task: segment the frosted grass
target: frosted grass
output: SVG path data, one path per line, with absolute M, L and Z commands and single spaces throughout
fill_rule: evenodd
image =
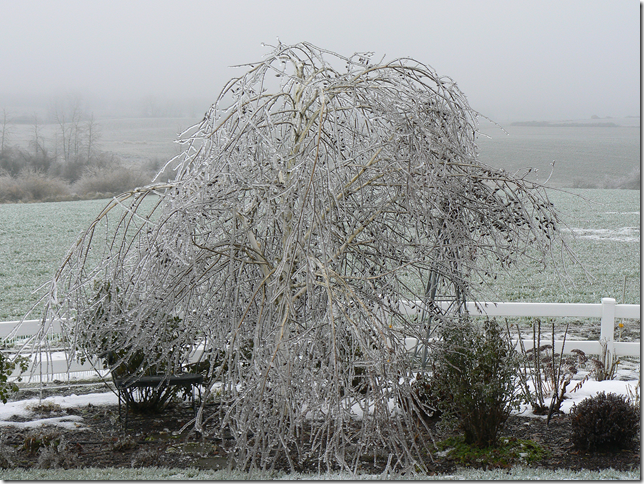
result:
M 538 265 L 526 267 L 523 272 L 499 273 L 485 292 L 490 298 L 499 301 L 560 302 L 599 303 L 602 297 L 613 297 L 620 303 L 640 304 L 640 190 L 625 190 L 573 189 L 571 194 L 549 190 L 550 199 L 562 213 L 565 222 L 573 231 L 570 235 L 570 244 L 586 267 L 592 279 L 587 279 L 582 268 L 574 266 L 567 268 L 573 283 L 563 286 L 558 275 L 551 269 L 544 270 Z M 106 204 L 107 200 L 0 205 L 0 321 L 21 319 L 38 299 L 34 291 L 51 278 L 76 238 L 89 224 Z M 636 241 L 621 241 L 628 227 L 628 238 L 635 237 Z M 622 298 L 624 277 L 627 276 L 626 297 Z M 605 237 L 582 237 L 594 234 L 609 234 Z M 575 195 L 580 195 L 591 201 L 587 201 Z M 576 229 L 578 237 L 573 238 Z
M 518 466 L 508 470 L 496 470 L 486 471 L 471 469 L 458 469 L 455 473 L 431 476 L 426 475 L 390 474 L 386 475 L 337 473 L 314 474 L 277 472 L 273 473 L 247 472 L 220 470 L 178 469 L 158 467 L 144 468 L 107 468 L 59 469 L 17 469 L 0 471 L 0 480 L 41 480 L 54 481 L 81 480 L 85 481 L 96 480 L 152 480 L 156 481 L 165 480 L 272 480 L 380 480 L 384 479 L 391 480 L 557 480 L 640 480 L 641 471 L 617 471 L 609 468 L 599 471 L 582 470 L 581 471 L 536 469 Z
M 109 200 L 99 200 L 20 204 L 0 204 L 0 321 L 20 320 L 43 295 L 37 290 L 52 278 L 71 247 L 105 206 Z M 37 318 L 41 315 L 36 310 L 31 317 Z
M 552 269 L 535 264 L 505 273 L 499 273 L 489 288 L 490 297 L 497 301 L 552 302 L 571 303 L 600 303 L 602 297 L 613 297 L 619 303 L 640 304 L 640 191 L 626 190 L 571 189 L 568 193 L 549 190 L 549 197 L 561 213 L 564 222 L 570 230 L 566 233 L 568 242 L 584 266 L 573 265 L 565 268 L 570 281 L 565 281 Z M 626 275 L 626 292 L 624 298 L 623 289 Z

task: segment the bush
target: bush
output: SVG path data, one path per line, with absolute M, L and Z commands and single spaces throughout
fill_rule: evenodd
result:
M 122 303 L 122 290 L 108 282 L 96 281 L 95 286 L 94 303 L 92 311 L 86 316 L 89 320 L 87 326 L 95 329 L 90 330 L 84 329 L 77 334 L 84 355 L 79 359 L 98 358 L 103 360 L 104 368 L 109 369 L 112 377 L 127 380 L 134 380 L 143 376 L 170 375 L 182 373 L 188 355 L 186 349 L 175 343 L 178 333 L 182 330 L 180 318 L 162 314 L 156 317 L 164 322 L 163 329 L 151 335 L 144 326 L 136 329 L 128 325 L 128 311 L 133 310 Z M 160 386 L 160 387 L 126 388 L 123 393 L 124 398 L 134 412 L 145 413 L 159 413 L 179 392 L 178 387 Z M 134 342 L 132 336 L 133 331 L 140 331 L 140 336 Z M 144 335 L 149 339 L 140 346 L 135 346 L 144 340 Z M 187 396 L 186 390 L 183 397 Z
M 6 404 L 8 399 L 9 393 L 18 391 L 19 389 L 15 382 L 8 382 L 8 378 L 14 371 L 19 366 L 21 373 L 27 370 L 28 366 L 28 358 L 21 356 L 16 357 L 12 360 L 4 354 L 0 352 L 0 400 Z M 20 381 L 20 377 L 16 380 Z
M 150 183 L 150 178 L 139 171 L 117 165 L 109 167 L 93 168 L 86 170 L 80 178 L 74 185 L 74 191 L 80 195 L 84 196 L 97 193 L 102 194 L 115 195 Z
M 572 441 L 577 448 L 590 451 L 601 450 L 616 450 L 633 447 L 639 428 L 640 417 L 638 408 L 627 401 L 626 397 L 610 393 L 600 392 L 596 396 L 585 399 L 578 405 L 573 405 L 570 415 L 572 422 Z
M 518 407 L 521 398 L 515 392 L 515 382 L 518 370 L 518 356 L 512 344 L 495 321 L 487 320 L 481 329 L 468 320 L 463 320 L 459 324 L 447 325 L 442 329 L 442 340 L 433 358 L 433 373 L 430 379 L 433 402 L 438 402 L 438 410 L 444 414 L 444 418 L 456 419 L 458 427 L 463 431 L 466 443 L 480 447 L 486 447 L 496 445 L 498 433 L 509 416 L 512 408 Z
M 0 175 L 0 203 L 9 202 L 17 202 L 21 200 L 25 195 L 20 185 L 17 180 L 8 175 Z
M 62 180 L 58 178 L 52 178 L 40 172 L 29 170 L 23 170 L 18 178 L 18 183 L 23 194 L 22 201 L 57 201 L 65 198 L 69 196 L 69 186 Z

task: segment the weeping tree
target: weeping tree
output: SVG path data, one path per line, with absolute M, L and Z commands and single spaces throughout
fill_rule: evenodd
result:
M 462 302 L 478 298 L 471 281 L 532 257 L 546 263 L 560 242 L 557 216 L 542 186 L 483 164 L 477 160 L 477 116 L 454 82 L 413 59 L 374 62 L 370 53 L 344 57 L 302 42 L 293 46 L 278 45 L 263 61 L 244 66 L 246 73 L 228 83 L 201 122 L 180 137 L 185 149 L 176 162 L 176 176 L 170 182 L 141 188 L 113 199 L 75 244 L 52 281 L 42 328 L 54 318 L 67 318 L 63 326 L 71 345 L 70 356 L 91 358 L 109 352 L 133 374 L 178 372 L 194 349 L 201 345 L 203 366 L 220 402 L 216 416 L 200 412 L 194 424 L 199 432 L 231 432 L 239 467 L 270 468 L 281 459 L 295 469 L 311 461 L 321 468 L 357 469 L 360 455 L 387 455 L 389 469 L 421 464 L 427 442 L 414 438 L 424 425 L 410 383 L 415 369 L 404 339 L 411 337 L 428 344 L 428 321 L 445 322 L 464 309 Z M 414 302 L 422 311 L 410 317 L 401 302 Z M 437 305 L 438 294 L 450 294 L 454 305 Z

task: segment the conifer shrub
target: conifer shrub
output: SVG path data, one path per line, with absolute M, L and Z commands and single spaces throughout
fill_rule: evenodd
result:
M 609 451 L 632 448 L 639 430 L 640 416 L 638 408 L 628 401 L 626 397 L 612 393 L 601 392 L 594 396 L 585 399 L 577 405 L 573 405 L 570 415 L 572 422 L 572 441 L 577 448 L 590 451 Z

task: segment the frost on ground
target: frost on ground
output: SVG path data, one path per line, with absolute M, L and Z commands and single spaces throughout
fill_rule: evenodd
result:
M 290 474 L 280 473 L 268 474 L 258 473 L 247 473 L 236 471 L 218 471 L 157 468 L 107 468 L 103 469 L 91 468 L 78 469 L 28 470 L 20 469 L 4 471 L 0 474 L 2 480 L 144 480 L 264 480 L 377 480 L 385 478 L 389 480 L 551 480 L 640 480 L 641 473 L 637 471 L 616 471 L 612 469 L 606 469 L 599 471 L 578 471 L 535 469 L 523 467 L 516 467 L 509 470 L 498 470 L 484 471 L 472 469 L 461 469 L 456 473 L 438 476 L 389 474 L 385 476 L 379 475 L 365 475 L 345 473 L 310 474 L 294 473 Z

